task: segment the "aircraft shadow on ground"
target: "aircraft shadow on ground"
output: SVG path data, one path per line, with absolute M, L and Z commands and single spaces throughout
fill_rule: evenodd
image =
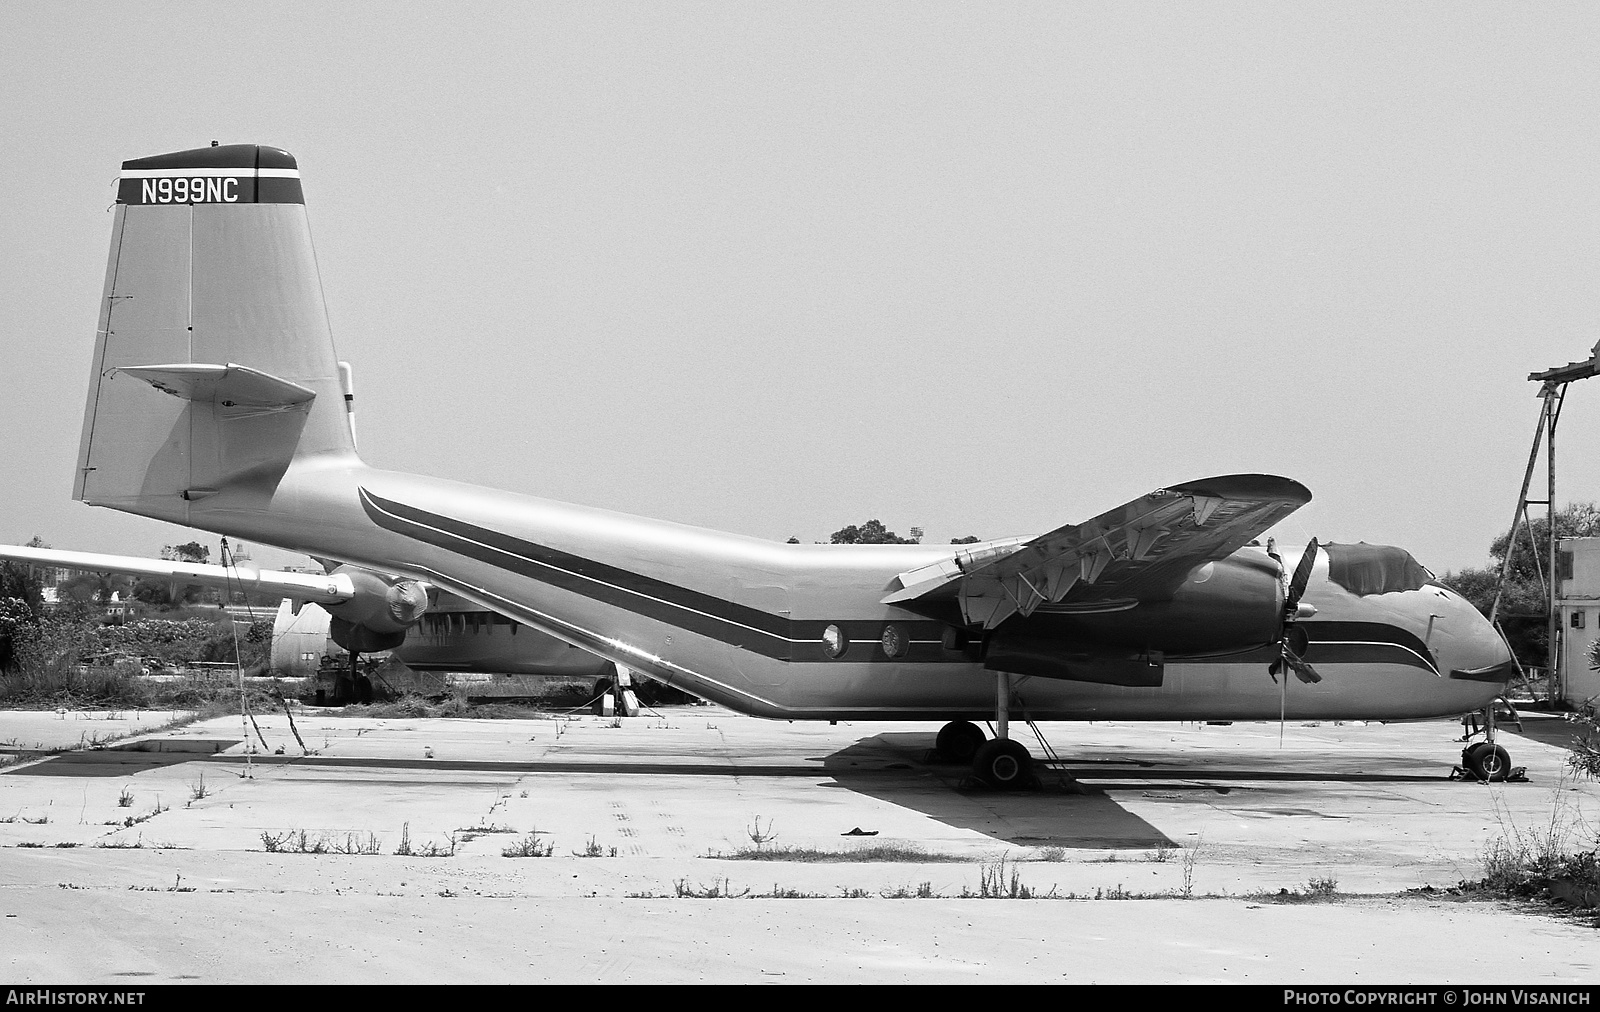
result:
M 150 751 L 113 747 L 96 749 L 76 750 L 55 755 L 4 772 L 13 776 L 89 778 L 104 777 L 123 777 L 189 762 L 213 760 L 216 756 L 212 750 L 176 751 Z M 237 739 L 205 743 L 217 751 L 239 744 Z
M 1059 767 L 1041 766 L 1038 788 L 1016 792 L 995 791 L 977 782 L 966 765 L 942 763 L 933 753 L 934 735 L 928 732 L 882 733 L 821 758 L 824 770 L 843 788 L 922 813 L 950 826 L 982 833 L 999 841 L 1026 846 L 1116 849 L 1155 849 L 1176 846 L 1162 831 L 1120 804 L 1108 791 L 1158 790 L 1168 800 L 1189 797 L 1208 804 L 1239 789 L 1230 783 L 1251 782 L 1300 784 L 1345 783 L 1381 785 L 1441 782 L 1448 765 L 1436 776 L 1334 768 L 1322 757 L 1267 757 L 1251 751 L 1163 756 L 1157 761 L 1124 757 L 1066 757 Z M 1402 765 L 1397 756 L 1394 761 L 1372 760 L 1375 767 Z
M 975 782 L 967 765 L 941 764 L 932 754 L 934 734 L 926 732 L 878 734 L 823 758 L 823 766 L 840 787 L 924 814 L 951 827 L 978 832 L 1004 843 L 1042 847 L 1121 849 L 1156 849 L 1176 846 L 1164 833 L 1099 790 L 1081 788 L 1045 769 L 1038 789 L 1015 792 L 997 792 Z

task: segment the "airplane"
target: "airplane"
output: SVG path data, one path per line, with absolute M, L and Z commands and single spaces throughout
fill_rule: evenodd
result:
M 301 552 L 432 585 L 644 675 L 745 713 L 773 719 L 943 721 L 935 746 L 996 790 L 1034 783 L 1032 754 L 1008 732 L 1013 712 L 1029 720 L 1419 719 L 1487 710 L 1516 671 L 1506 643 L 1475 609 L 1397 547 L 1310 544 L 1300 552 L 1252 543 L 1311 497 L 1298 481 L 1264 474 L 1229 475 L 1167 486 L 1087 520 L 1039 534 L 961 545 L 795 546 L 366 465 L 355 449 L 311 241 L 298 162 L 285 150 L 261 144 L 214 145 L 123 162 L 73 494 L 80 501 Z M 1463 764 L 1482 779 L 1504 779 L 1508 753 L 1490 739 L 1463 750 Z M 993 720 L 993 739 L 973 722 Z
M 226 592 L 252 592 L 283 596 L 273 618 L 271 669 L 285 675 L 316 674 L 331 643 L 339 652 L 350 651 L 350 671 L 356 670 L 358 654 L 386 650 L 413 670 L 541 675 L 592 681 L 598 705 L 611 692 L 616 713 L 631 717 L 638 711 L 632 685 L 610 662 L 425 584 L 346 564 L 328 563 L 326 574 L 261 569 L 250 564 L 218 565 L 0 544 L 0 561 L 88 572 L 111 573 L 214 588 Z

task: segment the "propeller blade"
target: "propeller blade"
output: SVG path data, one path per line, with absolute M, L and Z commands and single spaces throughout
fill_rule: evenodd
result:
M 1310 664 L 1286 649 L 1286 661 L 1299 680 L 1306 684 L 1314 684 L 1319 682 L 1323 679 Z
M 1296 611 L 1309 580 L 1316 561 L 1319 545 L 1317 538 L 1312 538 L 1302 555 L 1291 578 L 1286 598 L 1285 611 L 1291 615 Z

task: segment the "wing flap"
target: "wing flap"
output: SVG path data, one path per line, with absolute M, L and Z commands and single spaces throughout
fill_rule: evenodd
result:
M 1312 498 L 1308 490 L 1290 479 L 1267 475 L 1227 475 L 1160 489 L 1080 524 L 1067 525 L 1033 539 L 996 542 L 900 575 L 899 586 L 883 598 L 883 603 L 909 606 L 920 599 L 956 597 L 967 624 L 991 630 L 1014 614 L 1029 615 L 1043 606 L 1074 612 L 1118 611 L 1169 596 L 1197 565 L 1226 558 Z

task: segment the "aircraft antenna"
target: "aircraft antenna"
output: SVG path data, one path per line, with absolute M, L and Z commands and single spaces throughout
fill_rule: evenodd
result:
M 1557 425 L 1568 387 L 1572 382 L 1600 375 L 1600 341 L 1587 359 L 1528 375 L 1529 380 L 1540 384 L 1538 395 L 1542 404 L 1489 617 L 1491 623 L 1500 629 L 1499 612 L 1510 574 L 1511 563 L 1519 532 L 1528 521 L 1528 506 L 1547 506 L 1547 527 L 1544 546 L 1535 545 L 1535 565 L 1546 600 L 1548 639 L 1548 675 L 1547 696 L 1552 700 L 1565 697 L 1565 673 L 1562 662 L 1562 630 L 1558 608 L 1561 576 L 1558 569 L 1556 519 L 1556 441 Z M 1529 494 L 1542 443 L 1546 450 L 1547 494 L 1544 500 L 1530 500 Z M 1544 548 L 1544 565 L 1540 564 L 1538 548 Z M 1528 538 L 1534 543 L 1534 534 L 1529 523 Z

